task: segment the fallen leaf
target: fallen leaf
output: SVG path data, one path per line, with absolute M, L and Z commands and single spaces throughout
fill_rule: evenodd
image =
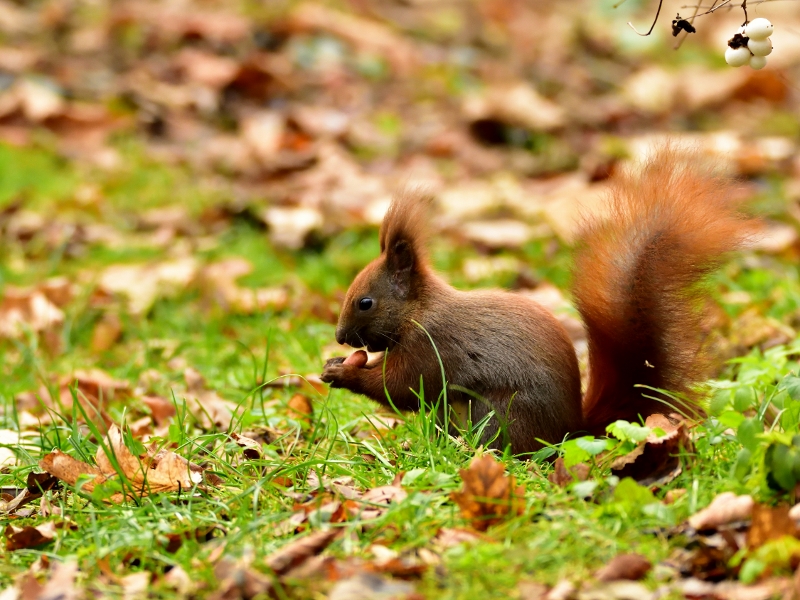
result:
M 77 561 L 73 560 L 69 560 L 65 562 L 53 562 L 51 565 L 48 579 L 39 593 L 36 600 L 76 600 L 83 596 L 81 588 L 76 585 L 76 580 L 79 573 L 79 569 Z
M 504 466 L 490 455 L 486 454 L 475 458 L 467 469 L 461 469 L 460 474 L 464 484 L 461 491 L 451 493 L 451 499 L 460 507 L 462 516 L 470 520 L 473 527 L 482 532 L 492 525 L 502 522 L 506 518 L 523 514 L 525 506 L 524 495 L 524 486 L 516 486 L 515 477 L 506 476 Z
M 122 334 L 122 324 L 118 315 L 114 313 L 106 313 L 96 325 L 92 333 L 90 344 L 90 348 L 92 352 L 97 353 L 107 352 L 120 338 Z
M 378 54 L 386 58 L 399 74 L 408 74 L 417 60 L 415 49 L 405 38 L 396 34 L 387 26 L 377 22 L 329 8 L 316 3 L 306 2 L 297 7 L 290 15 L 289 26 L 298 31 L 323 31 L 343 39 L 363 51 Z
M 288 293 L 283 287 L 248 288 L 237 285 L 237 280 L 251 272 L 253 268 L 250 262 L 242 258 L 232 258 L 209 264 L 201 270 L 199 278 L 201 290 L 205 296 L 223 308 L 235 313 L 250 314 L 267 310 L 280 310 L 288 304 Z
M 151 264 L 115 265 L 108 267 L 101 273 L 98 284 L 101 291 L 106 294 L 113 295 L 117 294 L 126 297 L 129 313 L 136 315 L 146 314 L 159 298 L 172 297 L 186 290 L 195 279 L 199 271 L 199 263 L 195 257 L 185 257 Z
M 471 122 L 495 120 L 536 131 L 550 131 L 562 127 L 567 119 L 565 112 L 559 105 L 543 97 L 530 84 L 518 82 L 508 85 L 498 85 L 487 88 L 481 95 L 468 96 L 463 103 L 462 110 L 465 117 Z
M 29 525 L 18 527 L 10 524 L 6 526 L 4 533 L 6 537 L 6 549 L 9 551 L 32 548 L 46 544 L 50 542 L 55 538 L 56 528 L 55 522 L 51 521 L 34 527 Z
M 120 582 L 123 592 L 123 600 L 144 600 L 147 596 L 147 592 L 150 586 L 151 576 L 149 572 L 142 571 L 142 572 L 131 573 L 120 578 Z
M 493 250 L 504 248 L 519 248 L 526 244 L 534 235 L 532 228 L 524 222 L 505 219 L 507 220 L 475 221 L 462 224 L 459 228 L 459 232 L 468 240 L 474 243 L 479 244 Z
M 183 48 L 175 58 L 175 65 L 182 71 L 184 76 L 190 81 L 216 90 L 220 90 L 233 81 L 239 70 L 239 64 L 236 60 L 207 52 L 194 48 Z
M 296 539 L 272 554 L 265 559 L 265 563 L 275 574 L 280 575 L 298 566 L 313 556 L 321 552 L 342 532 L 338 528 L 315 532 L 303 537 Z
M 548 587 L 537 582 L 529 581 L 520 581 L 517 586 L 517 588 L 520 600 L 543 600 L 548 591 Z
M 39 473 L 29 472 L 27 479 L 27 484 L 26 488 L 19 492 L 16 497 L 8 501 L 0 501 L 0 513 L 7 514 L 13 514 L 21 507 L 37 499 L 42 497 L 43 493 L 50 490 L 55 489 L 60 485 L 58 479 L 47 473 Z
M 399 503 L 406 499 L 408 495 L 406 491 L 398 485 L 389 485 L 373 488 L 365 492 L 359 499 L 359 504 L 352 506 L 350 512 L 362 520 L 370 520 L 375 519 L 384 514 L 391 503 Z
M 482 537 L 473 530 L 442 527 L 433 539 L 433 543 L 437 546 L 443 548 L 448 548 L 460 545 L 466 543 L 473 543 L 482 540 Z
M 563 458 L 560 457 L 555 460 L 553 472 L 548 475 L 548 480 L 552 483 L 561 487 L 565 487 L 570 484 L 576 481 L 585 481 L 589 478 L 590 466 L 583 463 L 576 464 L 569 468 L 566 467 Z
M 614 557 L 610 562 L 595 573 L 595 578 L 604 582 L 620 580 L 641 580 L 652 568 L 652 564 L 644 557 L 638 554 L 621 554 Z
M 14 339 L 24 335 L 28 331 L 39 334 L 49 351 L 54 354 L 60 350 L 60 346 L 58 336 L 64 321 L 64 312 L 50 300 L 42 289 L 34 288 L 19 288 L 8 285 L 4 287 L 2 299 L 0 303 L 0 336 Z
M 164 577 L 163 582 L 170 588 L 176 592 L 179 596 L 184 597 L 188 596 L 197 585 L 190 575 L 179 565 L 174 565 Z
M 754 504 L 753 498 L 748 495 L 738 496 L 731 492 L 726 492 L 719 495 L 704 509 L 691 516 L 688 521 L 689 525 L 697 530 L 714 529 L 733 522 L 748 519 L 752 516 Z
M 235 433 L 231 433 L 231 437 L 236 443 L 239 446 L 243 449 L 242 453 L 248 460 L 259 460 L 262 456 L 262 447 L 260 443 L 248 437 L 237 434 Z
M 226 431 L 230 428 L 234 412 L 238 407 L 235 403 L 225 400 L 214 391 L 206 388 L 205 379 L 196 369 L 189 367 L 184 370 L 184 376 L 187 386 L 186 398 L 188 407 L 192 414 L 197 420 L 200 427 L 207 431 L 215 430 Z
M 309 422 L 313 414 L 313 407 L 310 400 L 306 395 L 300 394 L 295 394 L 290 399 L 288 403 L 288 415 L 292 418 Z
M 106 436 L 106 444 L 127 481 L 125 494 L 117 492 L 108 499 L 113 502 L 121 502 L 125 496 L 133 497 L 163 492 L 186 491 L 205 482 L 213 484 L 217 481 L 209 473 L 205 478 L 203 469 L 175 453 L 163 450 L 157 452 L 155 447 L 151 446 L 142 458 L 133 455 L 123 442 L 122 434 L 118 427 L 112 425 Z M 101 444 L 95 456 L 96 468 L 56 450 L 47 455 L 39 462 L 40 468 L 73 486 L 84 476 L 91 476 L 82 488 L 90 492 L 109 479 L 118 477 L 119 473 Z
M 747 535 L 747 544 L 749 548 L 757 548 L 772 540 L 778 539 L 784 536 L 797 536 L 800 532 L 795 521 L 790 516 L 790 507 L 785 505 L 772 507 L 766 505 L 756 504 L 752 506 L 751 525 Z
M 175 404 L 171 401 L 165 398 L 158 396 L 147 395 L 140 398 L 143 403 L 147 406 L 150 411 L 155 424 L 160 427 L 169 423 L 176 412 Z
M 359 573 L 347 579 L 337 582 L 330 591 L 328 596 L 328 600 L 384 600 L 407 597 L 415 591 L 413 584 L 403 581 L 395 581 L 374 573 L 366 573 Z
M 621 478 L 631 477 L 644 486 L 663 485 L 678 476 L 681 472 L 680 453 L 692 450 L 692 444 L 686 419 L 674 413 L 668 416 L 657 414 L 649 416 L 645 421 L 645 426 L 654 430 L 661 429 L 665 435 L 657 436 L 654 431 L 630 453 L 615 459 L 611 466 L 613 473 Z
M 322 213 L 316 208 L 299 206 L 301 207 L 271 207 L 266 209 L 263 214 L 263 220 L 268 225 L 271 241 L 277 246 L 294 250 L 302 248 L 308 236 L 314 231 L 322 227 L 324 220 Z

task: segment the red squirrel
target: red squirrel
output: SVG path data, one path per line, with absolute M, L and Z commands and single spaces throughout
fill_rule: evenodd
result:
M 437 401 L 446 379 L 448 403 L 463 412 L 468 406 L 472 424 L 495 412 L 482 437 L 498 449 L 509 443 L 514 454 L 527 454 L 581 432 L 602 436 L 607 425 L 618 419 L 637 421 L 652 414 L 674 412 L 651 387 L 678 393 L 687 399 L 680 409 L 691 415 L 701 415 L 696 387 L 709 373 L 701 339 L 702 280 L 751 234 L 754 221 L 743 215 L 732 197 L 733 184 L 696 165 L 697 157 L 684 156 L 668 149 L 656 154 L 637 174 L 625 174 L 612 179 L 607 219 L 595 219 L 584 227 L 575 253 L 572 294 L 588 334 L 590 383 L 583 397 L 576 352 L 563 326 L 547 309 L 520 295 L 498 290 L 462 291 L 453 288 L 433 271 L 428 254 L 427 200 L 421 194 L 407 193 L 395 198 L 384 219 L 379 236 L 381 253 L 356 276 L 345 297 L 336 331 L 337 342 L 373 352 L 386 351 L 384 359 L 367 362 L 363 351 L 327 360 L 321 380 L 403 410 L 420 410 L 418 393 L 421 380 L 427 405 Z

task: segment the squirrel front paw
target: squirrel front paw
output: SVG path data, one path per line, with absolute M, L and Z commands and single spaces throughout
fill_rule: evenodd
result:
M 359 369 L 352 365 L 345 364 L 345 357 L 336 357 L 328 360 L 325 364 L 324 369 L 320 377 L 322 382 L 330 384 L 332 388 L 346 387 L 345 382 L 352 379 L 353 373 Z

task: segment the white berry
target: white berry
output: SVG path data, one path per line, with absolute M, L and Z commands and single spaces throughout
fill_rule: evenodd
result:
M 751 53 L 757 57 L 765 57 L 772 53 L 773 48 L 771 40 L 769 38 L 762 40 L 756 40 L 750 39 L 747 46 Z
M 734 48 L 728 47 L 725 53 L 725 60 L 730 66 L 737 67 L 743 66 L 749 62 L 751 58 L 750 51 L 745 47 Z
M 750 58 L 749 65 L 753 70 L 759 70 L 765 67 L 767 63 L 766 57 L 760 56 L 753 56 Z
M 773 25 L 767 18 L 756 18 L 747 24 L 745 28 L 745 35 L 754 40 L 764 40 L 770 36 L 773 32 Z

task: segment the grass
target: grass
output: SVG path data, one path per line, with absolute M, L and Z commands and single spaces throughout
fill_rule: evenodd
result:
M 364 416 L 376 413 L 375 404 L 347 392 L 309 393 L 314 411 L 308 422 L 291 414 L 287 404 L 298 389 L 260 386 L 288 373 L 318 373 L 334 342 L 334 324 L 326 318 L 358 269 L 377 252 L 377 232 L 370 230 L 342 232 L 319 249 L 290 253 L 272 248 L 264 231 L 246 219 L 237 218 L 196 255 L 203 262 L 241 255 L 255 267 L 242 282 L 252 286 L 290 284 L 293 299 L 312 298 L 318 303 L 293 302 L 288 310 L 236 316 L 205 302 L 195 289 L 159 300 L 145 316 L 130 315 L 116 303 L 124 328 L 121 341 L 102 354 L 90 350 L 91 334 L 105 309 L 93 303 L 90 284 L 84 283 L 66 313 L 63 354 L 49 357 L 34 336 L 0 343 L 2 428 L 19 427 L 15 396 L 72 369 L 98 367 L 133 385 L 150 376 L 152 391 L 175 401 L 179 412 L 163 440 L 188 459 L 209 466 L 225 483 L 209 492 L 146 497 L 120 505 L 109 505 L 90 495 L 60 492 L 51 499 L 71 525 L 60 530 L 54 543 L 39 548 L 2 552 L 0 583 L 7 585 L 39 558 L 78 560 L 84 582 L 115 589 L 121 576 L 145 570 L 154 574 L 153 595 L 176 596 L 162 576 L 176 565 L 186 570 L 205 596 L 218 585 L 213 569 L 223 543 L 225 557 L 249 559 L 261 571 L 267 556 L 293 539 L 294 535 L 277 533 L 279 524 L 295 514 L 297 501 L 275 482 L 290 478 L 298 495 L 315 491 L 309 477 L 345 478 L 360 490 L 388 484 L 401 472 L 408 498 L 368 525 L 354 520 L 335 525 L 348 531 L 328 551 L 337 557 L 366 556 L 374 543 L 402 552 L 428 547 L 440 528 L 466 525 L 449 495 L 462 486 L 458 471 L 468 465 L 475 452 L 437 433 L 429 414 L 410 415 L 404 425 L 367 439 L 354 434 Z M 782 497 L 766 488 L 760 470 L 738 480 L 730 471 L 743 443 L 718 419 L 722 409 L 697 430 L 696 456 L 687 457 L 682 474 L 656 495 L 682 487 L 688 492 L 673 505 L 653 504 L 615 494 L 607 473 L 600 478 L 600 491 L 591 502 L 546 480 L 552 465 L 501 457 L 507 468 L 526 489 L 526 513 L 491 529 L 483 542 L 441 550 L 442 569 L 428 569 L 417 587 L 426 596 L 442 598 L 513 598 L 521 579 L 553 584 L 562 579 L 582 580 L 620 552 L 636 551 L 658 563 L 686 542 L 665 532 L 724 490 L 753 493 L 767 503 Z M 132 149 L 122 173 L 83 171 L 56 160 L 46 150 L 20 150 L 0 146 L 0 202 L 24 196 L 29 207 L 56 221 L 76 218 L 70 203 L 81 185 L 95 185 L 103 199 L 91 220 L 114 223 L 126 242 L 112 248 L 92 244 L 73 256 L 34 237 L 26 243 L 4 242 L 0 267 L 3 285 L 32 285 L 56 274 L 80 281 L 112 264 L 162 259 L 166 251 L 137 245 L 134 223 L 139 209 L 182 203 L 193 215 L 224 199 L 223 191 L 208 192 L 181 169 L 152 165 Z M 793 266 L 776 259 L 752 267 L 735 260 L 714 281 L 718 297 L 727 291 L 748 291 L 763 314 L 790 322 L 798 310 L 800 287 Z M 797 355 L 790 348 L 779 359 L 775 351 L 755 351 L 720 374 L 719 387 L 754 386 L 755 397 L 764 402 L 787 374 L 797 371 Z M 182 369 L 187 365 L 198 370 L 221 396 L 240 404 L 232 431 L 201 431 L 183 401 Z M 39 430 L 36 445 L 42 454 L 55 448 L 87 461 L 97 452 L 97 435 L 78 416 L 67 412 Z M 569 251 L 561 247 L 554 258 L 537 242 L 518 253 L 537 276 L 565 287 L 568 281 Z M 473 252 L 439 239 L 433 253 L 437 263 L 455 283 L 467 286 L 459 266 Z M 19 465 L 0 474 L 0 488 L 20 488 L 40 457 L 36 451 L 20 454 Z M 137 395 L 109 403 L 109 413 L 118 424 L 149 414 Z M 244 431 L 265 438 L 260 459 L 245 459 L 230 434 Z M 314 597 L 321 590 L 319 581 L 290 580 L 276 592 L 279 597 Z M 48 521 L 36 511 L 31 516 L 4 520 L 17 526 Z M 478 282 L 482 285 L 509 284 L 501 277 Z M 319 513 L 311 528 L 325 527 L 325 513 Z M 169 543 L 183 538 L 176 551 Z

